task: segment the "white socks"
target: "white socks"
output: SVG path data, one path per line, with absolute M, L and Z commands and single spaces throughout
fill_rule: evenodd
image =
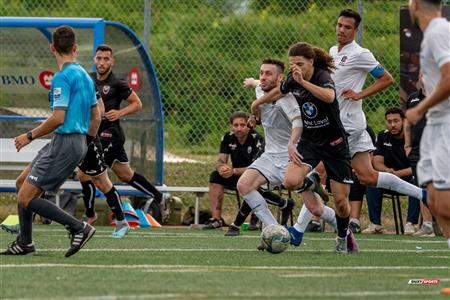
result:
M 244 199 L 259 219 L 265 226 L 274 224 L 278 224 L 278 223 L 268 208 L 267 204 L 265 200 L 260 193 L 255 190 L 254 190 L 249 193 L 243 196 Z
M 308 210 L 304 204 L 303 204 L 297 219 L 296 223 L 294 224 L 294 228 L 298 231 L 302 233 L 304 233 L 306 229 L 306 228 L 310 221 L 312 217 L 312 213 Z
M 376 187 L 396 191 L 396 192 L 422 200 L 423 196 L 422 189 L 409 183 L 394 175 L 386 172 L 378 172 L 378 179 Z
M 330 225 L 335 229 L 337 229 L 337 224 L 335 212 L 334 210 L 327 206 L 324 206 L 324 210 L 322 215 L 321 217 L 324 221 Z

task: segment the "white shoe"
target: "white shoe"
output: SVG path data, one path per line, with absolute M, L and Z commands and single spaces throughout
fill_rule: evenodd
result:
M 433 228 L 429 226 L 422 225 L 422 226 L 418 231 L 413 234 L 413 236 L 424 237 L 434 237 L 435 235 Z
M 415 232 L 415 228 L 413 224 L 409 222 L 405 224 L 404 230 L 404 234 L 407 235 L 413 235 Z
M 384 227 L 382 225 L 378 225 L 376 224 L 370 223 L 369 227 L 362 231 L 363 234 L 383 234 L 384 232 Z

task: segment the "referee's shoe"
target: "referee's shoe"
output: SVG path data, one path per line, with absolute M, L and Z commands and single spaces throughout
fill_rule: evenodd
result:
M 83 229 L 77 232 L 70 232 L 69 230 L 69 235 L 71 239 L 70 246 L 70 247 L 66 253 L 65 252 L 65 257 L 69 257 L 78 252 L 94 234 L 96 230 L 95 229 L 94 227 L 90 225 L 83 221 L 84 225 Z
M 36 249 L 33 242 L 27 245 L 26 245 L 19 242 L 19 235 L 16 240 L 17 241 L 12 242 L 5 251 L 1 252 L 0 251 L 0 255 L 35 255 L 36 253 Z

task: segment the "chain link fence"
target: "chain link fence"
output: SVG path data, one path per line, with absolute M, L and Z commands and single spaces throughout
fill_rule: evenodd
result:
M 221 136 L 228 128 L 228 115 L 237 110 L 248 111 L 251 102 L 255 97 L 254 92 L 242 88 L 244 77 L 258 77 L 260 63 L 263 58 L 272 57 L 287 61 L 287 48 L 297 41 L 306 41 L 328 50 L 335 42 L 335 24 L 340 10 L 347 7 L 359 11 L 364 16 L 360 31 L 359 42 L 373 52 L 376 57 L 395 78 L 394 86 L 365 100 L 364 105 L 369 125 L 377 132 L 384 128 L 384 112 L 387 107 L 399 105 L 399 9 L 401 5 L 407 5 L 407 1 L 349 0 L 132 0 L 104 0 L 78 1 L 56 0 L 0 0 L 0 13 L 4 16 L 63 17 L 98 17 L 121 22 L 129 26 L 146 42 L 156 70 L 163 98 L 165 130 L 165 152 L 192 160 L 184 163 L 172 163 L 168 159 L 165 164 L 165 183 L 171 185 L 206 185 L 218 151 Z M 0 106 L 6 106 L 3 99 Z M 369 78 L 367 85 L 374 81 Z

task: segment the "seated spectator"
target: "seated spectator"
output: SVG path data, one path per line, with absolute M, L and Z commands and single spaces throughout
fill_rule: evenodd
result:
M 385 116 L 388 129 L 380 132 L 377 138 L 376 149 L 373 155 L 372 163 L 375 170 L 385 172 L 391 173 L 409 182 L 413 181 L 412 171 L 404 149 L 404 135 L 403 124 L 405 116 L 402 110 L 398 108 L 391 108 L 386 111 Z M 367 196 L 370 224 L 368 228 L 363 231 L 363 233 L 383 233 L 384 229 L 381 223 L 381 219 L 382 196 L 387 191 L 379 188 L 367 187 Z M 418 224 L 419 208 L 419 200 L 413 197 L 409 197 L 407 220 L 405 227 L 405 234 L 412 235 L 415 231 L 414 224 Z
M 209 184 L 209 196 L 212 213 L 212 218 L 208 221 L 203 229 L 215 229 L 223 226 L 222 209 L 225 188 L 236 189 L 238 179 L 251 163 L 263 153 L 264 149 L 264 141 L 263 137 L 253 130 L 247 127 L 248 115 L 243 112 L 236 112 L 231 115 L 230 119 L 231 131 L 224 134 L 221 141 L 219 157 L 216 163 L 216 170 L 211 173 Z M 231 157 L 231 166 L 227 163 Z M 257 217 L 252 219 L 257 221 Z

